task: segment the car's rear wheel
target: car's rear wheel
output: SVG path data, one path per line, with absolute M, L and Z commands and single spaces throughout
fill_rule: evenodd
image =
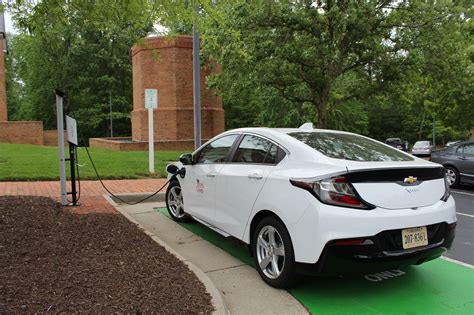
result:
M 190 221 L 190 217 L 184 212 L 184 206 L 183 197 L 180 185 L 178 181 L 174 180 L 168 186 L 166 193 L 166 203 L 167 209 L 172 219 L 178 222 L 186 222 Z
M 271 286 L 281 288 L 290 286 L 295 281 L 295 264 L 293 246 L 288 232 L 283 223 L 276 218 L 270 216 L 262 219 L 257 226 L 253 236 L 252 246 L 257 270 L 264 281 Z
M 455 168 L 450 166 L 446 166 L 446 174 L 449 186 L 453 188 L 459 185 L 460 178 L 458 170 Z

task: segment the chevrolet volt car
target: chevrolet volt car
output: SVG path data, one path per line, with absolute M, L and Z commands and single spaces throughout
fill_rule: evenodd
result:
M 420 159 L 382 143 L 353 133 L 330 130 L 313 129 L 311 124 L 306 124 L 298 129 L 245 128 L 227 131 L 210 140 L 191 154 L 182 154 L 179 162 L 166 167 L 171 179 L 166 192 L 166 203 L 170 216 L 176 221 L 181 222 L 193 219 L 227 237 L 234 237 L 248 244 L 259 274 L 265 282 L 274 287 L 286 287 L 292 284 L 296 274 L 338 274 L 387 270 L 410 265 L 417 265 L 441 256 L 452 245 L 456 222 L 455 204 L 445 177 L 445 170 L 441 165 Z

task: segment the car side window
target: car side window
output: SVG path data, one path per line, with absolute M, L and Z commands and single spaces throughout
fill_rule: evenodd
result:
M 243 138 L 236 151 L 233 158 L 233 162 L 243 163 L 262 164 L 276 164 L 278 160 L 278 153 L 279 149 L 278 146 L 269 141 L 257 136 L 249 135 L 245 135 Z
M 197 164 L 203 164 L 220 163 L 224 162 L 227 155 L 230 149 L 235 141 L 239 135 L 227 135 L 215 140 L 204 147 L 199 153 L 199 155 L 196 161 Z
M 464 149 L 463 154 L 464 156 L 468 156 L 473 157 L 474 155 L 474 143 L 470 144 L 468 144 L 464 145 Z
M 462 146 L 458 146 L 456 149 L 456 154 L 461 155 L 463 154 L 463 150 L 464 146 L 460 145 Z

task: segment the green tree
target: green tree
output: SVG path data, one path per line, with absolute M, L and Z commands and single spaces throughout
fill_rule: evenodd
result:
M 329 1 L 301 1 L 289 2 L 269 1 L 261 2 L 231 1 L 220 4 L 220 15 L 211 16 L 217 9 L 211 6 L 209 17 L 203 24 L 204 49 L 224 65 L 224 75 L 234 76 L 246 65 L 256 74 L 254 84 L 271 87 L 280 97 L 300 107 L 304 104 L 311 104 L 317 112 L 318 125 L 324 128 L 328 126 L 328 113 L 338 108 L 345 102 L 355 100 L 363 100 L 373 93 L 375 85 L 370 82 L 378 77 L 387 80 L 394 80 L 398 77 L 391 77 L 394 68 L 402 67 L 405 59 L 404 53 L 418 47 L 415 36 L 410 40 L 402 40 L 404 32 L 412 32 L 416 28 L 418 34 L 428 31 L 443 17 L 450 13 L 444 7 L 421 3 L 386 1 L 367 1 L 360 2 L 327 0 Z
M 20 32 L 16 37 L 12 46 L 12 53 L 14 64 L 12 71 L 16 71 L 18 81 L 23 83 L 18 112 L 28 113 L 30 119 L 43 120 L 46 128 L 55 128 L 54 88 L 60 88 L 67 93 L 66 113 L 74 113 L 79 122 L 80 128 L 87 137 L 108 135 L 109 95 L 112 96 L 114 127 L 115 135 L 130 135 L 130 112 L 132 108 L 131 60 L 130 51 L 131 46 L 149 33 L 153 29 L 152 7 L 140 2 L 104 1 L 89 2 L 83 1 L 70 1 L 66 2 L 47 0 L 38 3 L 22 2 L 12 4 L 9 9 Z

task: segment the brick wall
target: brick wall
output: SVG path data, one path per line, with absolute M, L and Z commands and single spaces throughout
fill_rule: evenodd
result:
M 0 142 L 7 143 L 32 144 L 43 145 L 43 121 L 11 121 L 9 122 L 0 122 Z
M 43 133 L 43 144 L 47 146 L 57 146 L 58 142 L 58 134 L 57 130 L 44 130 Z M 68 144 L 67 139 L 67 133 L 68 132 L 64 131 L 64 142 L 66 146 Z
M 120 142 L 120 138 L 112 138 L 115 140 L 110 140 L 110 138 L 90 138 L 89 141 L 90 147 L 96 147 L 119 151 L 148 151 L 148 142 L 143 141 L 139 142 Z M 194 151 L 194 140 L 181 140 L 177 141 L 154 141 L 154 150 L 174 150 L 186 152 L 190 152 Z M 131 138 L 123 138 L 128 140 Z M 203 140 L 203 144 L 206 140 Z
M 57 130 L 43 130 L 43 121 L 9 121 L 7 122 L 0 122 L 0 143 L 8 143 L 29 144 L 53 146 L 57 146 Z M 65 144 L 67 144 L 67 134 L 64 130 Z

